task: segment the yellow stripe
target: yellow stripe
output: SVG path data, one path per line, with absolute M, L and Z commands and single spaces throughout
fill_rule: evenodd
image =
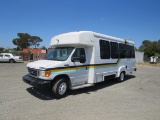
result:
M 95 68 L 98 68 L 110 66 L 117 66 L 117 64 L 118 64 L 120 60 L 118 59 L 117 63 L 113 64 L 114 63 L 110 64 L 108 64 L 104 65 L 106 64 L 102 65 L 96 65 L 86 66 L 82 66 L 71 68 L 63 68 L 52 70 L 50 71 L 53 72 L 57 72 L 68 71 L 80 69 L 86 69 L 86 67 L 90 69 L 93 68 L 91 69 Z

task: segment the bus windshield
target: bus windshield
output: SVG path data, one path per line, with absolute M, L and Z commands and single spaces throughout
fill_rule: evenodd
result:
M 52 60 L 61 61 L 65 61 L 69 56 L 74 48 L 72 47 L 58 47 L 54 49 L 52 50 L 54 51 L 52 51 L 43 59 L 48 60 Z

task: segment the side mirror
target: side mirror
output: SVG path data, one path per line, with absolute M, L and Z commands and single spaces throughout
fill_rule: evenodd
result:
M 81 55 L 80 58 L 80 63 L 85 63 L 86 60 L 84 55 Z
M 75 56 L 74 58 L 73 56 L 71 59 L 72 62 L 75 62 L 76 60 Z
M 71 60 L 72 62 L 76 62 L 85 63 L 86 60 L 84 55 L 79 56 L 81 57 L 72 57 Z

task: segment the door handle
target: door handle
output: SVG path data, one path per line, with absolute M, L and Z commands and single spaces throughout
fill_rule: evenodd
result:
M 69 67 L 69 64 L 66 64 L 63 66 L 68 67 Z

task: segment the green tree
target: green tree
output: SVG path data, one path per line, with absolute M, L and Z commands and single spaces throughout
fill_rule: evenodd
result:
M 48 49 L 44 46 L 43 46 L 39 49 Z
M 149 57 L 152 56 L 159 54 L 160 54 L 160 40 L 151 42 L 150 40 L 144 40 L 142 43 L 142 44 L 139 49 L 139 50 L 144 52 L 145 55 Z
M 157 42 L 157 47 L 158 45 L 157 49 L 159 50 L 157 50 L 160 55 L 160 38 Z
M 24 48 L 28 48 L 30 46 L 29 41 L 31 37 L 28 33 L 19 33 L 17 34 L 18 38 L 13 39 L 12 41 L 14 45 L 18 45 L 17 46 L 18 51 L 20 48 L 22 50 Z
M 35 48 L 39 46 L 40 44 L 38 43 L 43 41 L 42 40 L 40 37 L 36 36 L 31 36 L 30 41 L 29 39 L 30 46 L 34 47 Z
M 22 49 L 21 50 L 24 48 L 33 47 L 37 48 L 35 47 L 37 47 L 41 44 L 38 43 L 42 42 L 42 39 L 40 37 L 36 36 L 31 36 L 30 34 L 26 33 L 18 33 L 17 36 L 19 37 L 12 40 L 13 44 L 16 45 L 18 50 Z
M 0 52 L 3 52 L 5 48 L 1 47 L 0 48 Z

